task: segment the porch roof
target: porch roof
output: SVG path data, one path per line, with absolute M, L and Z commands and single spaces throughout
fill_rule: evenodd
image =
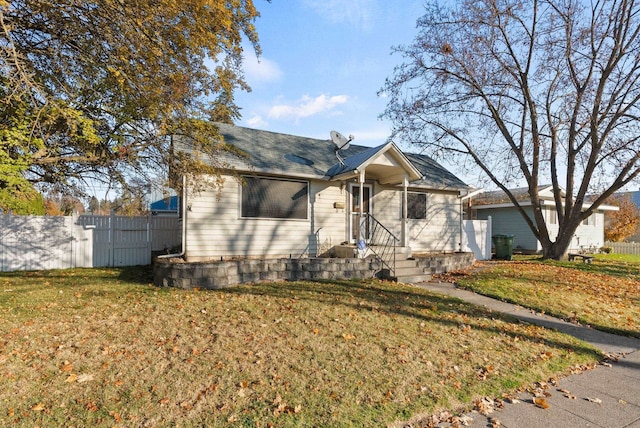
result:
M 399 149 L 393 142 L 385 144 L 362 151 L 354 155 L 344 158 L 343 164 L 337 164 L 327 171 L 327 175 L 333 180 L 342 180 L 356 177 L 360 171 L 366 171 L 368 177 L 375 178 L 382 184 L 398 185 L 402 183 L 405 175 L 411 183 L 423 178 L 423 174 Z

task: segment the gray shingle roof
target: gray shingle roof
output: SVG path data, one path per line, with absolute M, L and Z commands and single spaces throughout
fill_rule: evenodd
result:
M 239 171 L 248 170 L 270 174 L 309 178 L 328 179 L 344 170 L 339 163 L 335 153 L 335 146 L 329 139 L 323 140 L 223 124 L 217 124 L 226 143 L 234 146 L 249 156 L 248 160 L 233 158 L 225 159 Z M 432 159 L 423 155 L 404 153 L 407 157 L 423 175 L 423 179 L 411 183 L 411 187 L 421 187 L 435 189 L 468 189 L 467 185 Z M 350 166 L 360 164 L 378 152 L 384 145 L 373 148 L 351 144 L 347 150 L 340 150 L 340 154 Z

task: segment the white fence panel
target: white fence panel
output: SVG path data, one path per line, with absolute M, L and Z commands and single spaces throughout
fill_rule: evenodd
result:
M 151 264 L 151 251 L 159 251 L 172 248 L 180 243 L 180 234 L 179 219 L 175 217 L 143 217 L 83 215 L 79 217 L 78 222 L 84 225 L 95 225 L 94 244 L 94 266 L 123 266 L 144 265 Z
M 151 263 L 151 249 L 159 251 L 171 248 L 180 244 L 180 227 L 178 218 L 168 218 L 82 215 L 78 217 L 18 216 L 0 214 L 0 271 L 62 269 L 66 268 L 146 265 Z M 158 227 L 157 234 L 153 227 Z
M 151 233 L 152 251 L 169 251 L 174 247 L 181 244 L 181 219 L 174 217 L 151 216 Z
M 104 267 L 112 265 L 111 254 L 111 234 L 110 227 L 111 221 L 110 216 L 81 215 L 76 222 L 86 227 L 92 227 L 93 233 L 93 259 L 92 261 L 93 267 Z
M 640 255 L 640 243 L 634 242 L 606 242 L 604 246 L 612 247 L 613 253 L 622 254 Z
M 36 270 L 61 269 L 75 267 L 90 267 L 92 260 L 92 233 L 81 226 L 74 225 L 74 217 L 15 216 L 3 213 L 0 217 L 0 271 Z
M 116 266 L 147 265 L 151 263 L 151 239 L 149 227 L 149 221 L 147 217 L 130 217 L 112 216 L 112 235 L 113 261 L 112 266 Z
M 461 250 L 467 252 L 473 252 L 476 259 L 479 260 L 488 260 L 492 258 L 491 247 L 491 237 L 492 231 L 491 216 L 486 220 L 463 220 L 462 227 L 462 237 Z

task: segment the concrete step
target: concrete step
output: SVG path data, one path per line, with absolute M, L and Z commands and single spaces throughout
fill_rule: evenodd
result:
M 396 261 L 409 259 L 412 254 L 410 247 L 396 247 L 395 257 Z M 389 249 L 389 254 L 386 254 L 383 258 L 386 262 L 393 260 L 393 251 Z M 373 245 L 370 249 L 378 255 L 379 255 L 379 252 L 382 252 L 382 249 L 377 248 Z M 377 253 L 376 250 L 380 250 Z
M 414 268 L 418 265 L 416 261 L 411 259 L 396 259 L 395 264 L 396 270 L 400 269 L 409 268 Z M 393 262 L 390 262 L 389 265 L 393 266 Z
M 431 277 L 429 270 L 424 267 L 419 265 L 418 261 L 410 259 L 404 260 L 396 260 L 396 268 L 393 277 L 393 279 L 400 283 L 414 283 L 428 281 Z
M 403 284 L 412 284 L 424 282 L 428 282 L 431 278 L 431 275 L 427 274 L 423 274 L 421 275 L 400 275 L 396 277 L 396 282 Z
M 424 268 L 414 264 L 414 267 L 408 267 L 396 268 L 395 275 L 397 282 L 402 283 L 408 283 L 423 282 L 429 280 L 432 276 L 428 273 L 426 273 Z

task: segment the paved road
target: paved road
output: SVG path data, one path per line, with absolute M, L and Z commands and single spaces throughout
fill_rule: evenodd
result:
M 536 406 L 530 393 L 523 393 L 518 397 L 519 403 L 508 404 L 502 409 L 485 416 L 475 412 L 467 415 L 473 419 L 469 426 L 473 428 L 482 428 L 496 426 L 507 428 L 580 428 L 584 427 L 607 428 L 640 428 L 640 340 L 611 334 L 576 325 L 545 315 L 538 314 L 516 305 L 506 303 L 457 288 L 454 284 L 438 282 L 426 282 L 414 285 L 439 293 L 459 298 L 466 301 L 514 316 L 523 321 L 562 331 L 592 344 L 606 353 L 619 356 L 618 360 L 608 365 L 601 365 L 592 370 L 562 378 L 557 385 L 547 389 L 552 395 L 545 399 L 548 406 L 547 410 Z

